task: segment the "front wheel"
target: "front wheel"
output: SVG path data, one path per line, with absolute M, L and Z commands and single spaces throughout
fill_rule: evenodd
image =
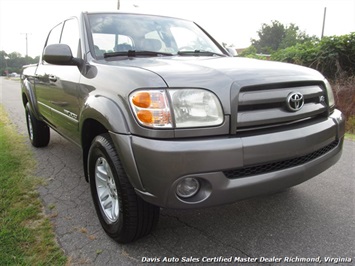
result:
M 158 222 L 160 209 L 157 207 L 146 202 L 139 197 L 135 192 L 127 177 L 109 134 L 104 134 L 96 137 L 93 141 L 88 154 L 88 169 L 90 185 L 93 200 L 98 217 L 103 228 L 108 235 L 116 241 L 120 243 L 129 243 L 150 233 L 154 228 Z

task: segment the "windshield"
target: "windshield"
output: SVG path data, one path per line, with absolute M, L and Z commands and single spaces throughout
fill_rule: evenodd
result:
M 224 54 L 218 47 L 195 23 L 180 19 L 165 17 L 131 14 L 112 14 L 98 13 L 98 14 L 88 14 L 92 37 L 95 57 L 98 58 L 108 57 L 110 55 L 121 55 L 125 52 L 133 51 L 138 52 L 145 51 L 156 52 L 157 55 L 173 55 L 184 54 L 181 52 L 189 52 L 200 53 L 204 55 L 208 52 L 211 54 Z

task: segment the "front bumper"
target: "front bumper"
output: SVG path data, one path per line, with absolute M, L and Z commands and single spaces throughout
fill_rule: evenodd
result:
M 336 163 L 341 156 L 344 132 L 344 118 L 340 111 L 336 110 L 329 118 L 315 123 L 282 131 L 240 137 L 230 136 L 207 138 L 172 140 L 161 140 L 149 139 L 128 135 L 111 134 L 130 180 L 139 195 L 146 201 L 161 207 L 176 208 L 196 208 L 213 206 L 230 203 L 255 196 L 276 192 L 301 183 L 317 175 Z M 176 194 L 176 187 L 179 181 L 187 177 L 194 177 L 199 180 L 201 186 L 199 192 L 191 198 L 181 199 Z M 246 169 L 246 174 L 234 174 Z M 283 166 L 274 168 L 275 164 Z M 255 168 L 259 171 L 248 171 Z

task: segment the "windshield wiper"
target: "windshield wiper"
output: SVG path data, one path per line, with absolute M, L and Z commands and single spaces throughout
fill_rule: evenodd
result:
M 209 51 L 199 50 L 195 50 L 193 51 L 178 51 L 178 53 L 176 54 L 183 56 L 219 56 L 226 57 L 227 55 L 219 53 Z
M 104 53 L 104 58 L 114 57 L 121 56 L 133 57 L 140 56 L 171 56 L 174 54 L 161 52 L 151 51 L 145 51 L 127 50 L 129 51 L 112 52 L 108 53 Z

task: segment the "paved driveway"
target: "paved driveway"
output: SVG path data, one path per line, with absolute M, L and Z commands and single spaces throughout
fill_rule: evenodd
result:
M 313 265 L 317 263 L 301 263 L 301 261 L 321 260 L 323 265 L 332 258 L 333 263 L 340 259 L 347 260 L 351 259 L 352 263 L 341 263 L 337 265 L 355 265 L 355 167 L 354 162 L 355 142 L 346 141 L 342 158 L 334 167 L 305 183 L 279 194 L 244 201 L 226 206 L 197 210 L 182 211 L 162 210 L 158 227 L 150 236 L 128 245 L 119 245 L 106 236 L 97 219 L 91 199 L 89 187 L 84 178 L 80 150 L 51 130 L 51 140 L 48 147 L 39 149 L 32 148 L 38 163 L 37 174 L 47 180 L 46 185 L 39 189 L 47 213 L 51 216 L 59 243 L 71 259 L 72 265 L 147 265 L 149 261 L 151 265 L 165 265 L 164 259 L 173 262 L 194 261 L 198 264 L 217 265 L 234 265 L 238 262 L 250 262 L 237 265 L 284 265 L 291 261 L 293 265 Z M 21 134 L 26 134 L 24 110 L 21 103 L 19 82 L 6 80 L 0 77 L 0 100 Z

